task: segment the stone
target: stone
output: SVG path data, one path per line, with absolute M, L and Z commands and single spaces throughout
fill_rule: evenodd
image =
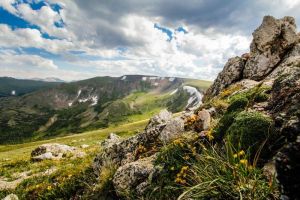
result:
M 110 148 L 114 145 L 121 142 L 121 137 L 120 137 L 114 133 L 110 133 L 108 137 L 104 140 L 103 141 L 101 144 L 101 147 L 104 148 Z
M 169 120 L 166 124 L 166 125 L 162 131 L 159 136 L 159 139 L 165 144 L 166 144 L 175 139 L 179 137 L 184 131 L 184 120 L 180 117 L 176 117 L 176 118 Z
M 198 112 L 198 114 L 197 119 L 194 126 L 195 126 L 195 130 L 198 132 L 204 131 L 208 131 L 210 128 L 211 116 L 209 112 L 210 111 L 208 111 L 204 109 Z
M 157 144 L 158 138 L 161 132 L 165 126 L 165 124 L 159 124 L 154 127 L 146 129 L 142 132 L 123 141 L 119 143 L 115 143 L 115 144 L 103 149 L 103 151 L 99 154 L 98 154 L 94 160 L 93 164 L 93 168 L 96 175 L 100 173 L 105 160 L 109 159 L 110 160 L 117 166 L 123 165 L 127 163 L 135 161 L 137 159 L 135 154 L 137 149 L 141 146 L 146 147 L 153 144 Z
M 148 129 L 154 127 L 158 125 L 164 124 L 172 118 L 172 113 L 168 111 L 165 109 L 161 111 L 160 112 L 158 115 L 156 115 L 150 119 L 148 124 L 145 129 Z
M 291 48 L 299 41 L 296 30 L 296 26 L 294 18 L 290 17 L 285 17 L 282 19 L 276 19 L 271 16 L 265 16 L 262 23 L 253 33 L 253 40 L 250 47 L 250 58 L 247 60 L 243 74 L 243 77 L 258 81 L 264 79 L 269 73 L 273 71 L 280 62 L 288 50 Z
M 88 146 L 90 145 L 85 144 L 84 144 L 79 147 L 83 149 L 90 147 Z
M 49 160 L 58 160 L 68 156 L 70 156 L 74 158 L 78 156 L 79 157 L 81 157 L 86 154 L 82 152 L 81 152 L 75 147 L 73 147 L 66 145 L 54 143 L 50 143 L 48 144 L 44 144 L 39 146 L 31 152 L 31 160 L 34 161 L 40 161 L 48 159 Z
M 3 200 L 18 200 L 19 199 L 17 195 L 13 194 L 10 194 L 6 196 Z
M 154 166 L 154 162 L 156 158 L 156 155 L 153 155 L 153 156 L 141 159 L 138 160 L 134 162 L 128 163 L 118 168 L 113 178 L 113 182 L 114 188 L 118 196 L 122 196 L 127 195 L 132 191 L 136 191 L 136 188 L 138 188 L 139 193 L 143 193 L 143 192 L 148 185 L 147 181 L 150 174 L 154 172 L 155 170 Z
M 231 84 L 240 80 L 243 78 L 243 73 L 245 62 L 246 61 L 242 58 L 237 56 L 238 57 L 231 58 L 228 60 L 223 69 L 218 75 L 212 86 L 207 90 L 206 95 L 209 96 L 213 96 L 218 95 L 221 91 L 223 89 L 227 87 Z

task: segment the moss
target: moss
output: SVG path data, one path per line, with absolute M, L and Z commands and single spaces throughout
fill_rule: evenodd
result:
M 247 98 L 248 99 L 250 104 L 254 104 L 256 102 L 262 102 L 267 101 L 269 97 L 269 93 L 271 89 L 272 88 L 267 86 L 263 86 L 260 84 L 252 88 L 242 92 L 236 94 L 229 97 L 229 101 L 232 102 L 238 99 L 245 98 Z
M 246 97 L 242 96 L 240 98 L 236 98 L 230 105 L 227 110 L 227 112 L 232 112 L 242 109 L 246 108 L 249 102 L 249 101 Z
M 214 138 L 218 141 L 222 140 L 227 131 L 228 128 L 230 127 L 238 113 L 242 111 L 240 109 L 239 111 L 233 112 L 226 112 L 220 120 L 218 124 L 214 130 L 213 129 L 213 134 Z
M 243 111 L 237 115 L 234 121 L 226 132 L 229 140 L 233 145 L 236 149 L 249 149 L 253 153 L 255 153 L 263 142 L 267 139 L 272 132 L 272 127 L 273 123 L 271 118 L 258 112 L 249 112 Z

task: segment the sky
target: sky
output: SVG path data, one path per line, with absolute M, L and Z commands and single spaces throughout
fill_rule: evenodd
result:
M 118 76 L 133 74 L 152 75 L 174 77 L 182 77 L 209 80 L 213 80 L 222 69 L 227 60 L 231 57 L 240 55 L 249 51 L 249 46 L 252 39 L 252 33 L 261 23 L 263 16 L 270 15 L 279 18 L 286 16 L 294 16 L 299 26 L 300 20 L 300 0 L 158 0 L 0 0 L 0 76 L 5 76 L 21 78 L 38 78 L 55 77 L 66 81 L 79 80 L 99 76 Z

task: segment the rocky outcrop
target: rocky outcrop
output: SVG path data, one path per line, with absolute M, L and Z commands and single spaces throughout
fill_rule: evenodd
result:
M 230 58 L 226 64 L 225 63 L 224 69 L 221 71 L 211 87 L 208 89 L 207 94 L 214 96 L 215 95 L 219 94 L 221 90 L 229 86 L 229 85 L 242 79 L 243 75 L 244 66 L 245 64 L 245 60 L 240 57 L 233 57 L 235 58 Z
M 81 157 L 85 156 L 85 153 L 81 151 L 80 151 L 75 147 L 73 147 L 66 145 L 54 143 L 50 143 L 48 144 L 44 144 L 38 147 L 32 151 L 31 156 L 31 160 L 33 161 L 52 160 L 59 160 L 65 157 L 70 157 L 74 158 Z
M 300 50 L 299 35 L 296 31 L 296 26 L 294 18 L 290 17 L 285 17 L 281 19 L 276 19 L 270 16 L 265 16 L 262 23 L 253 33 L 253 39 L 250 49 L 250 54 L 243 55 L 242 58 L 236 57 L 229 60 L 222 71 L 207 92 L 206 98 L 217 97 L 226 88 L 230 86 L 239 86 L 237 93 L 251 89 L 255 92 L 262 88 L 270 88 L 266 98 L 259 99 L 256 103 L 254 99 L 248 98 L 251 102 L 247 104 L 247 109 L 261 112 L 271 117 L 274 122 L 274 134 L 267 139 L 274 141 L 271 145 L 267 145 L 269 158 L 278 153 L 275 157 L 276 163 L 276 172 L 278 180 L 280 184 L 282 195 L 281 199 L 299 199 L 300 195 L 298 189 L 300 186 L 299 160 L 300 122 Z
M 241 57 L 236 57 L 229 59 L 224 68 L 207 92 L 205 96 L 213 96 L 217 95 L 225 88 L 234 83 L 244 79 L 248 79 L 256 81 L 260 81 L 265 79 L 279 66 L 286 56 L 291 56 L 299 53 L 299 47 L 294 48 L 299 42 L 299 37 L 296 31 L 296 26 L 294 18 L 290 17 L 285 17 L 281 19 L 276 19 L 271 16 L 265 16 L 261 25 L 253 33 L 253 40 L 250 47 L 250 54 L 245 54 Z
M 124 196 L 133 191 L 136 193 L 141 194 L 145 191 L 148 185 L 148 180 L 153 172 L 155 171 L 154 162 L 156 158 L 156 152 L 160 150 L 161 147 L 168 144 L 182 135 L 184 131 L 185 119 L 188 115 L 183 114 L 180 116 L 173 118 L 171 113 L 166 110 L 162 110 L 159 114 L 151 118 L 144 131 L 136 135 L 125 140 L 122 140 L 117 136 L 111 133 L 108 137 L 101 145 L 102 149 L 101 153 L 95 157 L 93 168 L 96 175 L 100 175 L 106 161 L 109 160 L 118 168 L 113 178 L 113 182 L 114 188 L 118 196 Z
M 253 34 L 253 40 L 250 47 L 250 57 L 245 66 L 244 72 L 243 74 L 244 78 L 247 78 L 255 80 L 261 80 L 265 78 L 280 62 L 289 49 L 293 47 L 299 39 L 298 38 L 296 30 L 296 26 L 294 18 L 290 17 L 285 17 L 282 19 L 276 19 L 271 16 L 265 16 L 261 25 Z

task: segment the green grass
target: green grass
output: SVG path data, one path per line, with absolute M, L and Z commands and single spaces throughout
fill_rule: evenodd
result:
M 106 138 L 109 133 L 113 132 L 119 134 L 120 136 L 127 137 L 136 133 L 143 130 L 149 119 L 144 120 L 135 122 L 121 125 L 119 126 L 87 132 L 79 134 L 56 138 L 52 139 L 26 143 L 22 144 L 10 145 L 0 145 L 0 164 L 8 161 L 6 159 L 12 160 L 17 160 L 21 158 L 29 159 L 30 153 L 33 149 L 42 144 L 49 143 L 61 143 L 74 146 L 80 146 L 81 144 L 96 145 L 98 144 L 98 142 Z
M 87 132 L 79 134 L 52 139 L 13 145 L 0 145 L 0 179 L 7 178 L 8 181 L 12 181 L 17 179 L 15 175 L 19 173 L 30 171 L 30 175 L 42 173 L 49 169 L 55 167 L 56 171 L 50 175 L 40 175 L 23 180 L 16 189 L 13 191 L 8 190 L 0 191 L 0 199 L 4 198 L 7 194 L 13 192 L 18 195 L 20 199 L 65 199 L 77 194 L 77 192 L 81 193 L 85 191 L 89 191 L 92 184 L 96 182 L 91 166 L 93 160 L 96 154 L 101 150 L 99 143 L 108 136 L 109 133 L 113 132 L 124 138 L 128 137 L 142 131 L 148 122 L 148 119 L 143 120 L 114 127 Z M 31 151 L 40 145 L 47 143 L 58 143 L 70 145 L 78 147 L 83 144 L 91 145 L 87 148 L 82 150 L 87 153 L 87 156 L 83 158 L 74 159 L 65 159 L 58 161 L 47 160 L 42 162 L 31 162 L 30 157 Z
M 185 79 L 184 84 L 185 85 L 193 86 L 194 87 L 204 90 L 208 89 L 212 84 L 212 83 L 213 82 L 204 80 L 190 79 Z

